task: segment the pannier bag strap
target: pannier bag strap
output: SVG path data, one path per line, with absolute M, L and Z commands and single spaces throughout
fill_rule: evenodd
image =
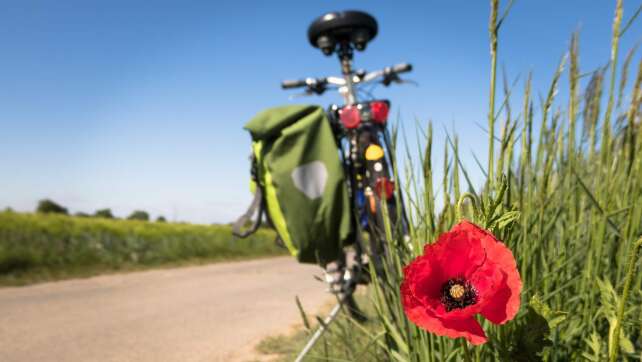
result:
M 263 197 L 262 192 L 260 187 L 257 187 L 254 194 L 254 198 L 251 204 L 248 209 L 233 225 L 233 235 L 238 236 L 236 237 L 244 238 L 252 234 L 257 231 L 261 224 L 262 219 L 262 215 L 264 211 Z M 244 231 L 241 230 L 247 222 L 251 220 L 253 216 L 256 212 L 258 208 L 258 213 L 256 219 L 250 228 Z

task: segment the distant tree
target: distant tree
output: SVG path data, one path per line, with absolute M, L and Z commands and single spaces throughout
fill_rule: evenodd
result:
M 36 210 L 37 213 L 48 213 L 63 214 L 68 215 L 68 210 L 64 207 L 49 199 L 44 199 L 39 201 Z
M 103 218 L 112 219 L 114 218 L 114 214 L 113 216 L 111 209 L 107 208 L 103 209 L 100 209 L 95 212 L 94 216 L 97 217 Z
M 79 217 L 86 218 L 92 216 L 87 213 L 83 212 L 76 212 L 74 215 L 74 216 Z
M 7 206 L 4 210 L 4 212 L 11 213 L 15 211 L 11 208 L 11 207 Z
M 158 216 L 156 220 L 156 222 L 163 223 L 167 222 L 166 218 L 165 217 L 161 215 L 162 216 Z
M 140 210 L 134 210 L 127 218 L 128 220 L 132 220 L 149 221 L 150 218 L 148 213 L 146 211 Z

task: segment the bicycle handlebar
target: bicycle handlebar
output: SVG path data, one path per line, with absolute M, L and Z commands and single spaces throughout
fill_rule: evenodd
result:
M 412 65 L 409 63 L 401 63 L 391 67 L 391 71 L 394 73 L 401 73 L 408 72 L 412 70 Z
M 282 81 L 281 85 L 282 89 L 287 89 L 303 87 L 307 85 L 306 81 L 307 80 L 304 79 L 300 80 L 286 80 Z
M 338 77 L 328 77 L 326 78 L 310 78 L 295 80 L 288 80 L 282 81 L 281 85 L 282 89 L 289 89 L 305 87 L 307 86 L 312 91 L 318 94 L 324 93 L 326 85 L 342 86 L 345 85 L 345 79 Z M 383 69 L 371 72 L 361 76 L 353 75 L 355 78 L 352 84 L 360 84 L 370 82 L 378 78 L 383 77 L 382 82 L 386 85 L 390 84 L 391 80 L 394 79 L 397 74 L 408 72 L 412 70 L 412 65 L 409 63 L 402 63 L 387 67 Z

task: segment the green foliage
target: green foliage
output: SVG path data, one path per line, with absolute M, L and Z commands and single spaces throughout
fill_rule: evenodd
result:
M 100 209 L 95 212 L 94 216 L 96 217 L 109 219 L 113 219 L 115 218 L 113 214 L 112 213 L 111 209 L 107 208 L 103 208 L 105 209 Z
M 0 212 L 0 284 L 17 284 L 34 280 L 42 280 L 74 275 L 92 274 L 97 272 L 127 268 L 134 268 L 192 261 L 209 261 L 283 254 L 283 250 L 274 244 L 274 234 L 263 229 L 247 239 L 234 240 L 229 226 L 161 223 L 142 223 L 138 221 L 116 220 L 97 218 L 81 218 L 51 214 L 27 214 L 11 212 Z
M 140 210 L 134 210 L 127 218 L 127 220 L 134 220 L 145 221 L 149 221 L 150 218 L 148 213 L 146 211 Z
M 510 352 L 505 359 L 521 362 L 533 362 L 541 360 L 544 348 L 549 347 L 553 344 L 549 339 L 551 331 L 550 327 L 545 318 L 535 310 L 532 306 L 528 306 L 526 314 L 522 316 L 520 325 L 516 328 L 514 336 L 514 341 L 510 347 Z
M 303 361 L 386 361 L 385 346 L 383 339 L 384 334 L 380 331 L 381 324 L 376 320 L 357 322 L 349 317 L 347 311 L 343 311 L 331 324 L 325 324 L 327 331 L 319 340 Z M 293 361 L 309 339 L 319 326 L 328 310 L 323 310 L 313 316 L 308 315 L 297 301 L 302 318 L 303 328 L 287 335 L 270 336 L 260 341 L 256 348 L 258 353 L 270 356 L 270 361 L 279 362 Z M 375 314 L 371 300 L 372 295 L 359 293 L 356 297 L 358 304 L 364 308 L 367 314 Z
M 41 213 L 46 214 L 46 213 L 59 214 L 68 214 L 68 210 L 64 207 L 49 199 L 44 199 L 39 201 L 36 210 L 37 213 Z
M 526 309 L 526 314 L 516 318 L 519 322 L 512 337 L 513 341 L 510 346 L 510 351 L 501 351 L 507 360 L 530 362 L 531 361 L 538 361 L 542 359 L 545 348 L 553 345 L 551 338 L 551 331 L 555 329 L 558 325 L 566 320 L 568 313 L 560 311 L 553 311 L 545 304 L 536 293 L 531 299 Z
M 156 220 L 156 222 L 163 223 L 167 222 L 166 218 L 165 217 L 161 215 L 162 216 L 158 216 Z

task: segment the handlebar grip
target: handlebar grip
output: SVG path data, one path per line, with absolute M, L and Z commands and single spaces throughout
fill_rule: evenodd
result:
M 412 65 L 408 63 L 399 63 L 401 64 L 397 64 L 392 67 L 392 72 L 397 73 L 399 73 L 408 72 L 412 70 Z
M 304 79 L 300 80 L 288 80 L 282 81 L 281 85 L 282 89 L 286 89 L 303 87 L 307 85 L 306 81 L 307 80 Z

